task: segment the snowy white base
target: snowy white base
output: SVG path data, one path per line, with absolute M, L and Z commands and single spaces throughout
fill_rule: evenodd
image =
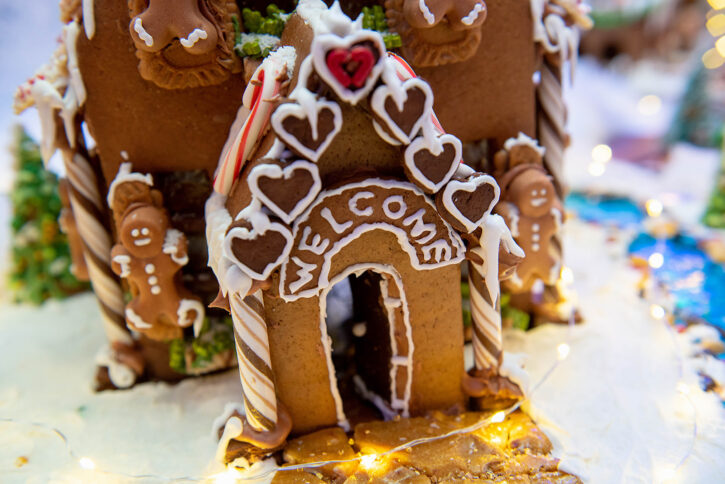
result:
M 677 355 L 687 355 L 690 347 L 688 334 L 673 337 L 662 322 L 649 317 L 649 305 L 636 297 L 634 288 L 639 275 L 627 267 L 624 255 L 625 242 L 606 242 L 607 232 L 575 221 L 568 226 L 567 249 L 586 323 L 573 329 L 569 341 L 571 352 L 554 374 L 534 393 L 526 408 L 551 437 L 564 467 L 594 483 L 651 482 L 662 476 L 656 471 L 679 461 L 691 445 L 694 419 L 693 409 L 677 389 L 680 381 L 686 384 L 697 411 L 698 436 L 693 453 L 681 471 L 679 482 L 714 482 L 725 473 L 725 411 L 714 395 L 697 390 L 694 364 L 705 363 L 686 359 L 681 378 Z M 93 296 L 83 295 L 62 303 L 50 303 L 40 309 L 4 306 L 0 312 L 0 418 L 47 423 L 63 431 L 77 455 L 90 457 L 99 469 L 117 473 L 162 475 L 168 477 L 204 477 L 220 472 L 213 464 L 216 444 L 209 434 L 210 425 L 228 402 L 239 401 L 241 389 L 236 369 L 216 376 L 186 380 L 176 385 L 144 384 L 127 391 L 92 393 L 94 355 L 104 341 Z M 76 460 L 71 459 L 56 435 L 28 426 L 0 421 L 0 474 L 3 482 L 128 482 L 127 478 L 81 469 Z M 556 346 L 567 339 L 567 327 L 546 326 L 527 333 L 513 331 L 506 334 L 507 361 L 515 363 L 524 352 L 526 372 L 515 376 L 534 386 L 556 358 Z M 29 463 L 16 468 L 18 457 L 26 457 Z

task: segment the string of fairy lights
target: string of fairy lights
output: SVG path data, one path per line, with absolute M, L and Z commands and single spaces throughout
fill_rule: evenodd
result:
M 706 51 L 702 57 L 702 62 L 707 69 L 716 69 L 725 64 L 725 0 L 708 0 L 711 10 L 707 13 L 706 20 L 706 27 L 708 31 L 715 40 L 714 46 Z
M 380 453 L 372 454 L 361 454 L 349 459 L 331 460 L 284 466 L 273 465 L 256 472 L 237 469 L 231 465 L 222 472 L 208 476 L 169 476 L 148 473 L 138 474 L 106 470 L 98 467 L 92 458 L 80 455 L 75 451 L 66 435 L 57 428 L 43 423 L 23 421 L 11 418 L 0 418 L 0 422 L 22 425 L 46 431 L 59 438 L 71 460 L 77 462 L 79 467 L 84 470 L 129 480 L 153 480 L 167 482 L 211 482 L 215 484 L 228 484 L 245 481 L 260 481 L 270 477 L 275 473 L 302 470 L 308 471 L 332 465 L 358 463 L 363 469 L 371 470 L 381 459 L 417 446 L 450 438 L 458 435 L 469 434 L 493 424 L 501 423 L 511 414 L 516 411 L 545 383 L 568 356 L 570 352 L 569 343 L 572 329 L 576 320 L 572 313 L 564 340 L 556 346 L 556 359 L 527 393 L 526 399 L 521 400 L 504 410 L 498 411 L 481 419 L 472 425 L 435 436 L 415 439 Z

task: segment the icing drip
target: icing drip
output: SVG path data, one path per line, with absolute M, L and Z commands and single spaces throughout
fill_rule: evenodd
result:
M 461 22 L 465 25 L 470 26 L 475 22 L 479 15 L 479 13 L 485 9 L 484 5 L 478 2 L 469 13 L 465 16 L 461 18 Z M 419 0 L 422 2 L 423 0 Z
M 545 10 L 548 0 L 531 0 L 531 10 L 534 21 L 534 41 L 541 43 L 547 53 L 559 53 L 562 64 L 567 60 L 570 60 L 572 64 L 572 75 L 575 70 L 579 39 L 579 33 L 576 26 L 568 26 L 563 18 L 559 15 L 555 14 L 551 14 L 544 16 Z
M 183 233 L 176 229 L 171 228 L 167 230 L 163 246 L 163 253 L 170 255 L 173 261 L 182 266 L 186 265 L 189 261 L 187 254 L 180 258 L 177 254 L 179 241 L 183 238 Z
M 429 25 L 433 25 L 435 22 L 435 17 L 428 7 L 425 0 L 418 0 L 418 6 L 426 21 Z M 476 15 L 477 17 L 477 12 Z M 474 19 L 475 21 L 475 16 Z M 466 24 L 469 25 L 471 24 Z
M 109 345 L 105 345 L 98 352 L 95 359 L 97 365 L 107 367 L 109 377 L 114 386 L 121 389 L 130 387 L 136 382 L 136 374 L 130 367 L 118 361 L 114 358 L 113 351 Z
M 82 0 L 83 24 L 86 35 L 89 40 L 94 37 L 96 28 L 95 23 L 94 8 L 94 4 L 95 0 Z
M 145 43 L 147 47 L 152 47 L 154 43 L 154 39 L 143 27 L 141 18 L 137 18 L 134 22 L 134 30 L 138 35 L 141 40 Z
M 316 35 L 325 34 L 334 34 L 341 37 L 363 30 L 362 23 L 363 16 L 361 13 L 356 20 L 352 21 L 348 16 L 343 13 L 337 0 L 333 4 L 330 8 L 321 0 L 300 0 L 295 11 L 313 30 Z
M 187 38 L 183 38 L 179 39 L 181 45 L 186 48 L 190 48 L 194 46 L 199 40 L 205 40 L 209 37 L 207 33 L 204 29 L 195 28 L 189 35 Z M 140 23 L 141 18 L 136 20 Z
M 108 205 L 111 206 L 114 204 L 114 200 L 116 187 L 128 182 L 140 182 L 153 187 L 153 178 L 151 174 L 144 174 L 136 172 L 132 172 L 132 164 L 129 162 L 125 162 L 120 165 L 119 170 L 116 176 L 109 187 L 107 198 Z

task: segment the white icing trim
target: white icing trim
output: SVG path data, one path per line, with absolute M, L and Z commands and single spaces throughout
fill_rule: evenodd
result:
M 226 463 L 225 460 L 226 450 L 230 441 L 242 435 L 244 427 L 242 420 L 238 417 L 234 416 L 225 421 L 223 432 L 216 449 L 215 460 L 221 463 Z
M 278 106 L 271 117 L 272 126 L 275 132 L 287 145 L 292 147 L 306 158 L 316 162 L 329 146 L 342 127 L 342 114 L 341 109 L 338 104 L 327 100 L 320 100 L 312 99 L 312 102 L 303 104 L 287 103 Z M 333 114 L 333 130 L 328 134 L 323 142 L 314 150 L 305 146 L 293 135 L 285 130 L 282 123 L 285 118 L 292 116 L 300 120 L 305 119 L 310 123 L 313 137 L 317 140 L 318 129 L 317 120 L 319 112 L 324 108 L 330 109 Z M 296 96 L 301 96 L 299 92 Z
M 189 261 L 188 255 L 178 256 L 178 245 L 184 236 L 182 232 L 173 228 L 169 228 L 166 232 L 162 250 L 164 254 L 170 255 L 171 259 L 177 264 L 184 267 Z
M 132 323 L 136 328 L 143 329 L 149 329 L 153 327 L 153 325 L 146 322 L 137 314 L 129 307 L 126 307 L 125 312 L 126 317 L 128 321 Z
M 403 144 L 393 137 L 383 129 L 381 125 L 376 121 L 378 120 L 373 119 L 372 122 L 375 130 L 379 137 L 389 144 L 395 146 L 399 146 Z
M 339 36 L 344 36 L 362 30 L 362 13 L 354 22 L 342 12 L 337 0 L 329 8 L 325 3 L 320 0 L 300 0 L 295 11 L 313 30 L 316 35 L 332 33 Z
M 343 37 L 333 34 L 323 34 L 315 36 L 310 47 L 310 55 L 315 70 L 324 82 L 329 85 L 339 98 L 355 106 L 361 99 L 365 98 L 376 83 L 385 66 L 386 52 L 382 36 L 377 32 L 366 30 L 351 33 Z M 370 42 L 377 48 L 378 58 L 367 77 L 362 87 L 352 90 L 341 85 L 334 76 L 327 65 L 326 56 L 331 50 L 339 48 L 349 50 L 353 45 L 362 42 Z
M 419 10 L 422 14 L 429 25 L 435 25 L 435 16 L 430 10 L 427 5 L 425 0 L 418 0 L 418 6 Z
M 112 260 L 121 266 L 121 271 L 120 278 L 127 278 L 131 275 L 130 265 L 131 259 L 129 255 L 121 254 L 114 256 Z
M 83 23 L 85 32 L 88 39 L 90 40 L 94 37 L 96 28 L 95 22 L 94 7 L 95 0 L 82 0 L 82 7 Z
M 187 38 L 180 38 L 179 41 L 181 45 L 185 48 L 191 48 L 200 40 L 205 40 L 209 37 L 205 30 L 199 28 L 195 28 L 188 36 Z
M 525 145 L 530 147 L 543 157 L 545 155 L 546 149 L 538 144 L 538 141 L 528 136 L 522 132 L 520 132 L 516 138 L 509 138 L 504 144 L 504 150 L 509 151 L 516 146 Z
M 144 174 L 136 172 L 132 172 L 132 164 L 129 162 L 124 162 L 119 167 L 119 171 L 109 187 L 107 198 L 108 205 L 112 207 L 114 203 L 115 191 L 118 186 L 124 183 L 131 182 L 140 182 L 152 187 L 153 185 L 153 177 L 149 174 Z
M 451 178 L 458 170 L 462 160 L 462 143 L 458 138 L 450 134 L 445 134 L 437 138 L 432 138 L 419 137 L 413 140 L 411 144 L 407 147 L 404 153 L 404 161 L 405 165 L 412 176 L 414 182 L 427 192 L 432 193 L 436 193 L 451 180 Z M 426 177 L 415 164 L 415 154 L 421 151 L 426 150 L 437 156 L 443 152 L 445 144 L 453 145 L 455 156 L 448 170 L 443 178 L 440 182 L 435 183 Z
M 252 194 L 264 203 L 271 211 L 282 219 L 286 224 L 291 224 L 297 216 L 301 214 L 312 202 L 320 191 L 322 186 L 317 165 L 304 160 L 299 160 L 283 167 L 276 164 L 262 164 L 258 165 L 251 170 L 247 178 L 248 185 Z M 289 179 L 295 170 L 305 170 L 310 173 L 313 179 L 313 184 L 307 194 L 295 204 L 292 210 L 288 213 L 278 206 L 259 188 L 258 183 L 259 178 L 263 176 L 268 178 L 277 179 Z
M 485 6 L 481 3 L 477 3 L 469 13 L 465 16 L 461 18 L 461 22 L 465 25 L 470 26 L 476 21 L 480 13 L 485 10 Z
M 130 388 L 136 382 L 137 376 L 135 372 L 128 366 L 114 358 L 114 352 L 110 345 L 105 345 L 99 349 L 94 362 L 99 366 L 107 367 L 109 378 L 114 386 L 121 389 Z
M 500 215 L 494 214 L 488 214 L 484 219 L 482 226 L 482 235 L 480 239 L 480 246 L 469 249 L 475 254 L 479 256 L 483 261 L 481 272 L 483 273 L 489 293 L 490 301 L 497 301 L 499 294 L 499 278 L 498 274 L 499 266 L 499 247 L 503 244 L 504 249 L 508 252 L 522 258 L 525 256 L 524 252 L 514 240 L 511 232 L 507 226 L 504 219 Z M 484 307 L 488 305 L 481 305 Z
M 442 198 L 444 206 L 451 215 L 464 226 L 466 230 L 470 233 L 482 224 L 493 208 L 498 202 L 500 195 L 500 188 L 493 177 L 484 174 L 480 174 L 463 181 L 457 180 L 451 180 L 444 189 Z M 494 188 L 494 197 L 489 207 L 478 220 L 472 221 L 463 215 L 453 202 L 452 197 L 458 191 L 474 192 L 477 188 L 484 184 L 491 184 Z
M 429 121 L 433 111 L 433 94 L 429 85 L 424 81 L 419 78 L 411 78 L 401 83 L 398 79 L 395 74 L 393 83 L 382 84 L 374 91 L 370 101 L 371 108 L 380 118 L 385 124 L 393 136 L 405 144 L 410 143 L 412 138 L 422 129 L 424 123 Z M 385 108 L 385 102 L 388 96 L 393 98 L 399 111 L 403 110 L 404 104 L 408 97 L 407 92 L 415 88 L 422 90 L 425 95 L 425 100 L 423 113 L 413 126 L 409 133 L 405 133 L 390 117 Z M 386 69 L 387 72 L 394 72 L 393 69 Z M 386 64 L 390 61 L 386 55 Z
M 177 315 L 180 327 L 184 327 L 193 326 L 194 337 L 198 337 L 202 327 L 205 314 L 205 310 L 204 307 L 199 300 L 193 299 L 181 299 L 177 311 Z M 193 321 L 186 321 L 188 312 L 192 311 L 196 311 L 196 316 Z
M 579 33 L 578 28 L 574 25 L 568 26 L 561 16 L 553 13 L 545 16 L 545 9 L 550 0 L 531 0 L 531 10 L 534 26 L 534 31 L 533 33 L 535 42 L 540 43 L 548 53 L 559 53 L 562 63 L 567 60 L 571 60 L 573 73 L 576 67 L 577 55 L 579 40 Z
M 283 225 L 276 222 L 270 222 L 268 217 L 260 211 L 259 214 L 267 218 L 266 222 L 262 224 L 255 224 L 254 220 L 243 217 L 252 223 L 252 230 L 242 227 L 235 227 L 228 231 L 224 240 L 224 254 L 228 259 L 232 261 L 245 273 L 253 279 L 262 281 L 266 280 L 277 267 L 288 257 L 293 245 L 294 239 L 288 228 Z M 234 238 L 238 238 L 246 240 L 253 240 L 269 231 L 278 232 L 285 238 L 287 242 L 283 250 L 274 261 L 267 264 L 262 272 L 258 272 L 248 267 L 235 257 L 232 250 L 232 243 Z M 240 215 L 244 214 L 243 210 Z
M 418 256 L 410 241 L 409 233 L 386 222 L 360 224 L 347 236 L 340 239 L 326 252 L 316 287 L 305 290 L 297 294 L 291 294 L 285 289 L 287 272 L 286 267 L 289 261 L 284 262 L 280 277 L 280 294 L 285 301 L 293 301 L 300 298 L 316 296 L 322 288 L 329 286 L 328 278 L 333 258 L 336 254 L 351 242 L 367 232 L 380 229 L 393 233 L 398 239 L 401 249 L 408 254 L 412 266 L 417 270 L 430 270 L 461 262 L 464 258 L 465 249 L 460 237 L 445 220 L 440 217 L 436 208 L 430 200 L 419 188 L 412 184 L 395 180 L 388 180 L 374 178 L 348 184 L 322 193 L 313 205 L 309 207 L 303 215 L 297 219 L 294 227 L 293 240 L 297 238 L 300 228 L 309 218 L 313 209 L 324 203 L 327 198 L 337 196 L 348 190 L 363 189 L 372 185 L 385 189 L 399 189 L 411 191 L 422 198 L 431 212 L 436 214 L 445 228 L 452 246 L 442 239 L 429 244 L 422 249 L 427 261 L 433 258 L 435 262 L 420 263 Z M 423 230 L 413 217 L 407 217 L 411 225 L 415 224 L 411 232 L 418 230 L 422 236 Z M 304 274 L 308 283 L 312 276 L 309 269 L 303 270 L 301 265 L 294 261 L 301 269 L 297 272 Z M 298 279 L 289 285 L 293 293 L 292 284 L 297 284 Z M 367 193 L 373 194 L 369 192 L 358 192 L 356 196 Z M 447 243 L 444 248 L 438 242 Z M 415 244 L 420 245 L 420 241 L 416 240 Z M 306 282 L 297 286 L 302 287 Z
M 140 39 L 144 42 L 147 47 L 152 47 L 154 44 L 154 40 L 152 36 L 143 28 L 142 21 L 141 17 L 137 17 L 134 22 L 133 26 L 134 30 L 138 35 Z
M 357 393 L 365 399 L 372 403 L 383 416 L 384 420 L 389 421 L 394 419 L 399 413 L 392 409 L 388 403 L 381 396 L 367 388 L 367 386 L 363 380 L 359 375 L 353 375 L 353 381 Z

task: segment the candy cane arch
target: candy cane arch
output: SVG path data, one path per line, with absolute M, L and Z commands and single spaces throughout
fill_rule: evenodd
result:
M 500 366 L 503 354 L 502 327 L 502 321 L 500 311 L 500 288 L 498 272 L 499 261 L 498 256 L 500 243 L 509 252 L 519 257 L 524 257 L 524 252 L 515 242 L 503 218 L 496 214 L 490 214 L 485 217 L 482 227 L 482 233 L 479 246 L 470 250 L 482 260 L 482 265 L 469 260 L 469 283 L 471 310 L 473 325 L 473 339 L 474 361 L 476 370 L 496 369 Z
M 63 158 L 66 174 L 70 187 L 69 193 L 72 210 L 77 222 L 77 229 L 82 240 L 84 256 L 88 267 L 89 277 L 99 304 L 107 338 L 111 342 L 121 342 L 132 346 L 133 341 L 126 325 L 124 314 L 125 305 L 122 288 L 119 280 L 111 269 L 111 261 L 112 235 L 106 221 L 106 207 L 100 193 L 95 170 L 85 156 L 77 151 L 63 150 Z
M 214 182 L 214 189 L 217 193 L 228 195 L 244 164 L 249 159 L 262 136 L 269 125 L 269 119 L 274 108 L 282 85 L 281 80 L 287 70 L 287 63 L 273 54 L 264 60 L 255 72 L 243 96 L 243 102 L 238 118 L 246 114 L 246 118 L 234 137 L 233 141 L 224 148 Z M 230 134 L 231 139 L 235 125 Z
M 250 425 L 257 431 L 272 431 L 278 422 L 277 403 L 264 310 L 262 291 L 259 290 L 252 295 L 244 296 L 239 291 L 229 295 L 230 310 L 232 315 L 239 371 L 242 386 L 246 417 Z

